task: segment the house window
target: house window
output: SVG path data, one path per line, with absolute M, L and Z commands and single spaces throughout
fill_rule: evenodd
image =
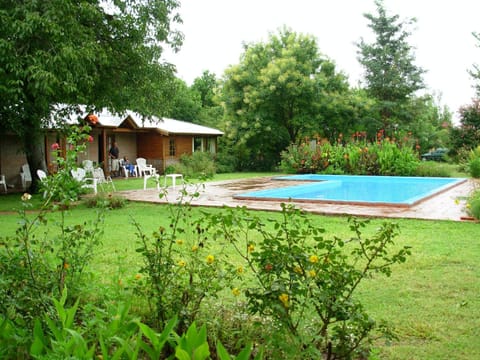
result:
M 201 137 L 194 137 L 193 140 L 193 152 L 199 151 L 203 151 L 203 138 Z
M 175 156 L 176 154 L 176 144 L 175 139 L 171 138 L 170 140 L 169 138 L 169 155 L 171 156 Z
M 217 153 L 216 152 L 216 143 L 215 138 L 211 137 L 210 137 L 206 139 L 207 143 L 207 151 L 208 151 L 213 154 Z

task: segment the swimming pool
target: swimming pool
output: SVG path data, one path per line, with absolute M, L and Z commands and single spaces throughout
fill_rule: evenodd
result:
M 290 199 L 295 201 L 358 204 L 369 205 L 412 206 L 422 201 L 461 183 L 466 182 L 465 178 L 414 177 L 382 176 L 312 175 L 294 175 L 277 177 L 273 179 L 286 181 L 290 180 L 305 181 L 306 183 L 299 185 L 256 191 L 235 195 L 235 199 L 274 200 L 286 200 Z

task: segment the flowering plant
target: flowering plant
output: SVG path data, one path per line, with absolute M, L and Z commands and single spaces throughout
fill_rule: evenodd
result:
M 369 333 L 375 328 L 375 324 L 354 296 L 359 284 L 376 273 L 390 275 L 392 264 L 404 262 L 410 251 L 406 245 L 390 255 L 388 249 L 399 232 L 396 224 L 385 223 L 372 238 L 364 239 L 360 230 L 367 225 L 368 221 L 349 220 L 353 237 L 347 241 L 338 238 L 328 239 L 323 236 L 324 229 L 314 226 L 306 215 L 291 205 L 283 204 L 280 220 L 272 219 L 267 224 L 244 208 L 228 209 L 209 218 L 210 224 L 219 228 L 214 233 L 216 242 L 228 241 L 244 261 L 254 279 L 242 284 L 239 278 L 235 290 L 244 289 L 249 311 L 252 315 L 259 314 L 264 322 L 272 321 L 271 331 L 266 331 L 265 337 L 273 336 L 279 339 L 270 350 L 272 358 L 289 358 L 292 354 L 309 353 L 315 358 L 352 358 L 353 354 L 359 354 L 369 342 Z

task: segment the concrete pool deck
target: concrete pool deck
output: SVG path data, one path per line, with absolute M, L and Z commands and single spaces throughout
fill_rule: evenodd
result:
M 474 181 L 469 180 L 444 191 L 411 207 L 402 207 L 379 205 L 361 205 L 330 203 L 313 203 L 290 201 L 297 207 L 311 213 L 327 215 L 349 215 L 373 217 L 402 218 L 461 221 L 468 217 L 465 207 L 465 199 L 476 186 Z M 185 190 L 189 193 L 198 190 L 199 196 L 191 201 L 193 206 L 221 207 L 225 206 L 230 207 L 244 206 L 249 209 L 260 210 L 279 211 L 281 201 L 255 200 L 248 200 L 234 199 L 233 196 L 241 193 L 293 185 L 297 183 L 306 183 L 302 181 L 282 181 L 274 180 L 270 177 L 260 177 L 248 179 L 210 182 L 202 184 L 185 184 Z M 183 186 L 177 184 L 176 188 L 167 187 L 167 197 L 159 198 L 159 191 L 155 188 L 150 188 L 146 190 L 134 190 L 124 191 L 120 193 L 129 200 L 156 203 L 177 202 L 180 196 Z

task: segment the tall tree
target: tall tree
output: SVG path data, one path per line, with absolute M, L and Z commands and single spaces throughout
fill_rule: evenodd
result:
M 121 111 L 129 108 L 147 115 L 158 113 L 159 109 L 168 108 L 174 75 L 174 67 L 160 62 L 163 46 L 178 47 L 182 41 L 181 34 L 171 30 L 171 24 L 181 20 L 174 12 L 178 4 L 178 0 L 125 0 L 105 1 L 101 0 L 79 1 L 71 0 L 27 1 L 3 0 L 0 5 L 0 127 L 4 130 L 14 131 L 22 139 L 32 174 L 38 169 L 45 169 L 43 132 L 57 103 L 85 104 L 97 107 L 106 106 L 115 111 Z
M 473 99 L 471 104 L 463 106 L 459 109 L 460 117 L 460 126 L 452 129 L 451 136 L 451 141 L 455 152 L 463 148 L 463 149 L 470 150 L 480 146 L 480 99 Z
M 226 70 L 222 91 L 228 125 L 229 123 L 228 135 L 238 148 L 237 154 L 243 156 L 242 168 L 268 169 L 276 165 L 280 153 L 289 143 L 298 141 L 305 132 L 309 132 L 315 126 L 318 115 L 318 104 L 326 99 L 329 93 L 347 91 L 348 85 L 345 76 L 335 71 L 335 64 L 320 54 L 316 41 L 312 36 L 297 34 L 285 28 L 276 35 L 270 35 L 268 42 L 246 45 L 240 63 Z
M 473 69 L 469 71 L 474 80 L 478 81 L 475 85 L 476 92 L 478 97 L 480 98 L 480 65 L 478 64 L 473 64 Z M 472 34 L 478 42 L 477 47 L 479 47 L 480 49 L 480 33 L 474 33 L 476 32 L 472 33 Z
M 172 100 L 170 108 L 165 115 L 172 118 L 186 121 L 191 122 L 197 122 L 198 124 L 198 119 L 201 108 L 201 101 L 200 96 L 197 91 L 192 90 L 183 80 L 177 79 L 175 83 L 175 93 Z
M 388 16 L 382 0 L 376 0 L 377 15 L 369 14 L 364 15 L 369 21 L 369 26 L 376 37 L 374 43 L 367 43 L 362 37 L 358 45 L 358 60 L 365 70 L 365 80 L 367 93 L 377 100 L 384 129 L 390 128 L 395 124 L 407 122 L 412 119 L 406 118 L 403 107 L 408 105 L 408 100 L 418 90 L 424 87 L 422 76 L 424 70 L 414 64 L 415 58 L 412 47 L 406 40 L 412 34 L 405 28 L 415 22 L 415 18 L 400 22 L 398 15 Z
M 201 77 L 196 78 L 192 84 L 191 89 L 197 91 L 200 95 L 201 100 L 203 108 L 208 107 L 212 107 L 216 105 L 214 101 L 215 91 L 217 87 L 217 80 L 215 74 L 211 73 L 208 71 L 204 71 Z

